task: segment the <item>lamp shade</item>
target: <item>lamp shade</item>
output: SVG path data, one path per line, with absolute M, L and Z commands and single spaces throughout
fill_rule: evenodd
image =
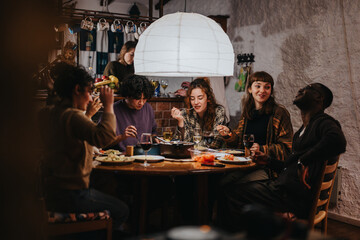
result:
M 139 75 L 152 76 L 185 77 L 216 76 L 232 76 L 234 69 L 234 53 L 233 48 L 228 36 L 219 25 L 213 20 L 200 14 L 194 13 L 185 13 L 180 12 L 166 15 L 165 15 L 151 24 L 140 36 L 135 52 L 134 61 L 135 73 Z

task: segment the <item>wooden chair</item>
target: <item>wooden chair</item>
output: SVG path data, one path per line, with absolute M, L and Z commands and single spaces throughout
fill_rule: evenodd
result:
M 72 221 L 68 221 L 60 222 L 55 221 L 51 222 L 49 217 L 50 215 L 46 208 L 44 197 L 44 193 L 43 188 L 45 179 L 43 175 L 42 166 L 40 161 L 37 171 L 38 177 L 37 187 L 36 191 L 38 192 L 39 200 L 42 208 L 43 218 L 42 216 L 43 222 L 42 226 L 43 230 L 43 238 L 48 240 L 48 237 L 52 237 L 87 232 L 102 230 L 106 230 L 106 240 L 112 240 L 112 219 L 108 216 L 104 219 L 96 219 L 92 218 L 91 220 L 79 221 L 74 220 L 75 216 L 72 216 Z M 61 214 L 68 215 L 67 213 L 59 213 Z
M 82 222 L 57 223 L 48 223 L 46 227 L 46 233 L 48 237 L 64 235 L 72 234 L 91 231 L 102 230 L 102 229 L 106 230 L 106 238 L 107 240 L 111 240 L 112 238 L 112 220 L 110 217 L 109 219 L 95 220 L 86 221 Z
M 328 208 L 332 190 L 333 189 L 334 181 L 339 160 L 339 155 L 332 161 L 326 161 L 323 167 L 321 176 L 317 185 L 314 199 L 308 220 L 308 225 L 310 229 L 314 229 L 315 225 L 321 224 L 321 231 L 325 236 L 327 232 L 327 224 Z

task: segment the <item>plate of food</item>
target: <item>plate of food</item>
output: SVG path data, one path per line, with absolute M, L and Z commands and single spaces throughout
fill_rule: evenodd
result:
M 227 154 L 235 155 L 236 156 L 240 156 L 244 154 L 244 150 L 238 149 L 220 149 L 219 152 Z
M 99 151 L 101 155 L 106 156 L 111 154 L 116 155 L 121 155 L 121 152 L 118 150 L 113 149 L 109 149 L 107 150 L 101 150 Z
M 95 157 L 95 160 L 99 162 L 103 165 L 124 165 L 132 163 L 134 160 L 133 158 L 124 156 L 125 155 L 108 154 L 110 155 L 104 156 L 99 156 Z
M 145 156 L 147 161 L 148 162 L 157 162 L 162 161 L 166 158 L 165 157 L 158 155 L 146 155 L 148 156 L 142 155 L 135 155 L 130 158 L 132 158 L 136 161 L 143 162 L 145 161 Z
M 253 161 L 249 158 L 241 157 L 237 157 L 231 154 L 227 154 L 223 156 L 217 158 L 218 160 L 224 163 L 231 164 L 249 164 Z

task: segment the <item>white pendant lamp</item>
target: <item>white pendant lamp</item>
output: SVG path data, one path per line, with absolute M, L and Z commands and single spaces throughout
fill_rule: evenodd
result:
M 215 76 L 232 76 L 234 69 L 234 53 L 233 48 L 228 36 L 218 24 L 213 20 L 200 14 L 179 12 L 165 15 L 151 24 L 140 36 L 135 52 L 134 61 L 135 73 L 139 75 L 150 76 L 185 77 L 197 77 L 204 76 L 208 77 Z

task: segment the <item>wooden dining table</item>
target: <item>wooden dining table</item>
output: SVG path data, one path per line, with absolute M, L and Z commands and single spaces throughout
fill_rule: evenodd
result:
M 148 191 L 148 177 L 155 176 L 166 176 L 174 178 L 174 177 L 184 175 L 191 175 L 195 176 L 196 182 L 196 189 L 197 197 L 195 206 L 197 210 L 196 214 L 197 218 L 197 223 L 200 225 L 209 223 L 209 215 L 208 211 L 209 207 L 208 196 L 209 187 L 208 182 L 208 177 L 210 174 L 223 173 L 235 171 L 239 171 L 253 168 L 257 165 L 252 162 L 245 164 L 224 164 L 224 167 L 203 166 L 200 162 L 187 161 L 181 162 L 165 158 L 164 161 L 150 163 L 150 167 L 143 167 L 140 162 L 135 161 L 129 164 L 123 165 L 98 165 L 93 169 L 96 171 L 107 171 L 122 175 L 130 175 L 140 177 L 139 202 L 139 206 L 138 226 L 137 233 L 142 234 L 146 232 L 147 197 Z M 214 163 L 220 163 L 216 159 Z

